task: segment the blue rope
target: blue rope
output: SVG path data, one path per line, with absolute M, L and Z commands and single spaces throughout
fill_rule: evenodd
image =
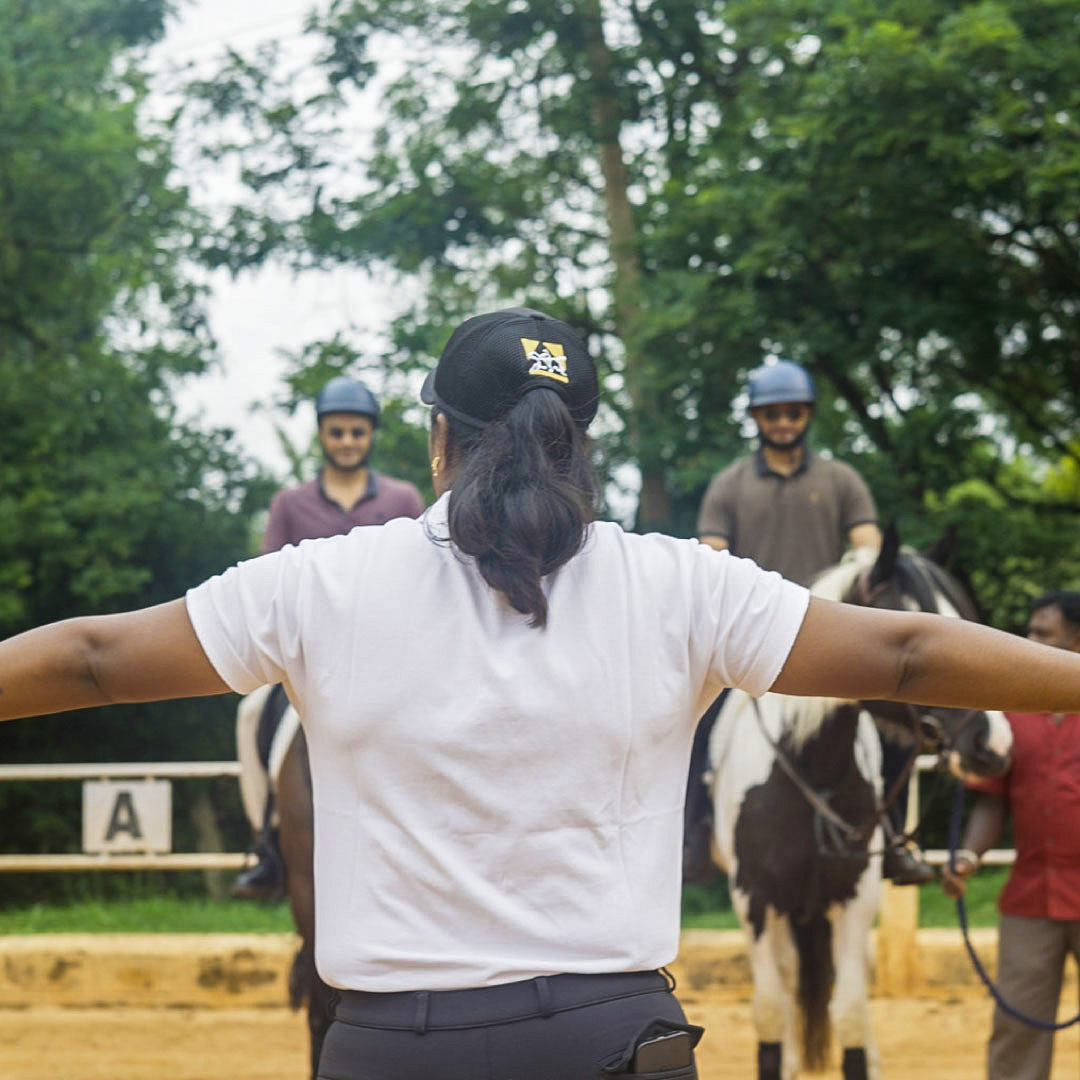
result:
M 1062 1030 L 1080 1022 L 1080 1014 L 1064 1022 L 1049 1022 L 1031 1017 L 1021 1012 L 1007 1002 L 986 972 L 974 950 L 969 934 L 966 910 L 962 895 L 956 898 L 956 909 L 965 947 L 976 972 L 999 1007 L 1014 1019 L 1039 1030 L 1050 1032 Z M 964 804 L 964 784 L 958 780 L 955 794 L 953 811 L 949 823 L 948 837 L 949 841 L 949 868 L 955 871 L 955 857 L 959 841 L 960 826 Z

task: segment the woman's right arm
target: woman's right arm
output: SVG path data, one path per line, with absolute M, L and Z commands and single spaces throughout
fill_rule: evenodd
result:
M 167 603 L 127 613 L 71 619 L 34 629 L 0 643 L 0 720 L 127 702 L 148 701 L 223 693 L 230 689 L 210 663 L 194 631 L 183 598 Z

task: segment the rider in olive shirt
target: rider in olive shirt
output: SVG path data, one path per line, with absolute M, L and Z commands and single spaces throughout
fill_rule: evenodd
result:
M 817 397 L 811 377 L 799 364 L 784 360 L 754 369 L 749 376 L 749 410 L 758 430 L 759 446 L 754 453 L 737 461 L 713 477 L 703 500 L 698 521 L 698 539 L 712 547 L 754 560 L 760 567 L 777 571 L 796 583 L 808 585 L 819 572 L 839 562 L 847 547 L 879 549 L 881 540 L 875 504 L 867 485 L 849 464 L 813 453 L 806 443 Z M 706 844 L 710 829 L 707 793 L 701 780 L 706 764 L 709 724 L 703 724 L 696 737 L 687 799 L 686 868 L 688 879 L 707 878 L 713 872 Z M 897 884 L 919 884 L 931 879 L 934 871 L 903 845 L 892 845 L 885 855 L 883 872 Z M 886 779 L 903 766 L 904 753 L 884 742 Z M 897 812 L 901 814 L 907 797 L 897 800 Z M 893 822 L 902 831 L 902 820 Z

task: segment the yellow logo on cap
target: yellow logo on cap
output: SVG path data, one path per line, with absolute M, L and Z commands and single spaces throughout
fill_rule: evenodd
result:
M 544 376 L 565 383 L 570 383 L 564 350 L 561 344 L 522 338 L 521 341 L 527 358 L 533 362 L 527 374 Z

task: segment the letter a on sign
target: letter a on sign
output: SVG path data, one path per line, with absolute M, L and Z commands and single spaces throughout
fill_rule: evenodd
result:
M 126 780 L 122 781 L 87 781 L 83 786 L 83 849 L 89 853 L 165 852 L 171 850 L 171 784 L 164 780 Z
M 142 833 L 134 806 L 132 791 L 123 789 L 118 791 L 105 837 L 107 843 L 113 841 L 119 833 L 128 833 L 133 841 L 142 839 Z

